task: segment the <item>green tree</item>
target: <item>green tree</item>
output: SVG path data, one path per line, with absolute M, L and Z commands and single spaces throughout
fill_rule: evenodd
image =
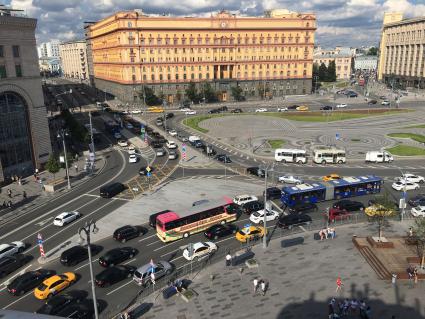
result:
M 145 95 L 145 99 L 146 105 L 150 106 L 154 106 L 161 105 L 162 103 L 161 99 L 155 95 L 155 92 L 149 87 L 145 86 L 139 94 L 140 98 L 143 99 L 143 94 Z
M 56 155 L 52 153 L 49 157 L 47 162 L 45 166 L 49 173 L 53 174 L 53 181 L 55 178 L 55 174 L 59 172 L 60 168 L 60 164 Z
M 187 89 L 186 88 L 185 93 L 188 99 L 193 102 L 196 103 L 199 101 L 199 96 L 198 91 L 195 84 L 196 83 L 190 82 Z
M 217 94 L 212 87 L 210 83 L 205 83 L 203 86 L 203 92 L 202 92 L 205 97 L 206 102 L 217 102 L 218 100 Z
M 335 82 L 337 78 L 336 75 L 336 68 L 335 61 L 330 61 L 327 70 L 327 81 L 330 82 Z
M 378 234 L 379 240 L 382 236 L 382 230 L 386 224 L 387 218 L 395 216 L 398 212 L 394 203 L 390 198 L 388 192 L 385 192 L 383 195 L 377 196 L 376 195 L 374 199 L 375 201 L 373 205 L 365 209 L 365 213 L 378 225 Z
M 378 52 L 378 48 L 376 47 L 371 47 L 368 51 L 367 55 L 376 56 L 377 56 Z
M 257 87 L 258 95 L 263 99 L 265 99 L 267 95 L 270 91 L 270 89 L 268 85 L 260 84 Z
M 328 70 L 325 64 L 323 63 L 322 62 L 318 69 L 319 82 L 320 81 L 325 81 L 327 80 L 327 76 Z
M 415 220 L 413 228 L 414 239 L 416 240 L 417 251 L 418 255 L 421 260 L 421 269 L 424 265 L 425 257 L 425 217 L 417 217 Z
M 182 94 L 180 90 L 179 89 L 176 93 L 175 97 L 176 97 L 177 102 L 180 102 L 182 98 Z
M 242 93 L 243 91 L 241 87 L 239 86 L 233 86 L 235 87 L 231 87 L 231 94 L 234 99 L 234 100 L 239 101 L 243 100 L 242 99 Z

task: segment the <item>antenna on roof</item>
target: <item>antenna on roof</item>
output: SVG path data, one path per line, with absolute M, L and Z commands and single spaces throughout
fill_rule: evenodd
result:
M 9 7 L 5 7 L 7 6 L 3 4 L 0 4 L 0 16 L 11 16 L 11 12 L 21 12 L 25 11 L 21 9 L 14 9 Z

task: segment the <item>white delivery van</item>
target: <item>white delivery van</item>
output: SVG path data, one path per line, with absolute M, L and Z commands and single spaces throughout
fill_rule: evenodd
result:
M 189 136 L 188 140 L 190 141 L 188 142 L 194 143 L 196 141 L 200 140 L 199 136 L 196 136 L 192 135 L 194 136 Z
M 384 151 L 368 151 L 366 154 L 365 162 L 371 162 L 380 163 L 391 162 L 394 160 L 392 155 L 388 152 Z

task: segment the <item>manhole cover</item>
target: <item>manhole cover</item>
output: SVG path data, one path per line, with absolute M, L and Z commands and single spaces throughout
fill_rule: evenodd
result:
M 358 154 L 365 154 L 365 152 L 358 152 Z
M 264 153 L 270 153 L 272 151 L 268 150 L 264 150 Z

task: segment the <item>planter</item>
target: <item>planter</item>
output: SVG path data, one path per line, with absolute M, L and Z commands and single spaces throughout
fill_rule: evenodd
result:
M 185 291 L 181 293 L 181 297 L 184 301 L 189 302 L 190 300 L 198 295 L 193 289 L 189 289 L 185 290 Z
M 254 259 L 248 259 L 250 260 L 246 260 L 245 263 L 245 264 L 249 269 L 254 268 L 258 268 L 258 264 L 256 260 Z
M 380 237 L 382 238 L 376 237 L 367 237 L 367 240 L 370 245 L 375 248 L 394 248 L 394 244 L 386 239 L 385 237 Z

